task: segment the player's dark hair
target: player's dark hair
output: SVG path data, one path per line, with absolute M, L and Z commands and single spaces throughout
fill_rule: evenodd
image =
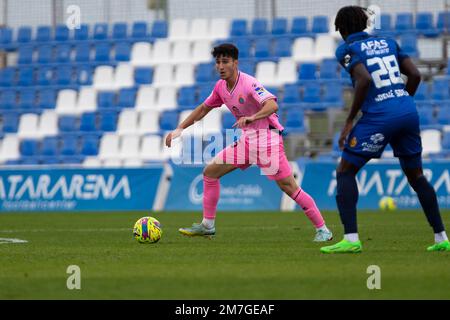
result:
M 222 56 L 226 57 L 230 57 L 234 59 L 234 60 L 238 60 L 239 52 L 238 48 L 234 45 L 229 43 L 224 43 L 214 47 L 211 53 L 215 59 L 216 58 Z
M 366 29 L 367 25 L 368 17 L 367 13 L 365 9 L 359 6 L 345 6 L 340 9 L 337 14 L 335 20 L 335 25 L 336 31 L 338 31 L 343 35 L 347 36 L 353 33 L 360 32 Z

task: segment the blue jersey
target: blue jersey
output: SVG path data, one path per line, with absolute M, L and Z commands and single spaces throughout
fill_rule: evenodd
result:
M 417 112 L 415 106 L 413 99 L 405 89 L 405 84 L 401 76 L 399 65 L 402 59 L 409 57 L 401 49 L 395 40 L 383 37 L 369 35 L 365 32 L 358 32 L 347 37 L 346 42 L 339 46 L 336 51 L 336 57 L 339 62 L 350 74 L 353 67 L 359 63 L 364 65 L 372 77 L 370 88 L 361 109 L 364 114 L 394 117 L 413 112 Z M 354 86 L 354 78 L 352 82 Z

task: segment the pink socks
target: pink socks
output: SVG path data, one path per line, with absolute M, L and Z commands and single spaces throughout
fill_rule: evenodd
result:
M 303 209 L 306 215 L 316 228 L 320 228 L 325 225 L 324 220 L 320 212 L 315 203 L 314 199 L 307 193 L 300 188 L 298 188 L 290 197 Z
M 203 217 L 206 219 L 215 219 L 216 213 L 217 204 L 219 199 L 220 193 L 220 184 L 219 179 L 213 178 L 208 177 L 204 175 L 203 178 L 203 188 L 204 192 L 203 201 Z

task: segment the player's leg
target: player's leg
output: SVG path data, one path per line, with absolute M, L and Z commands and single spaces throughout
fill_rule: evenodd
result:
M 437 199 L 436 193 L 433 187 L 427 180 L 423 174 L 421 159 L 420 155 L 413 157 L 400 157 L 400 163 L 410 185 L 416 192 L 428 222 L 434 231 L 435 244 L 429 247 L 428 246 L 428 251 L 450 251 L 450 243 L 446 234 L 445 229 L 440 212 Z
M 328 241 L 332 239 L 332 232 L 328 229 L 322 216 L 313 198 L 306 192 L 299 187 L 292 174 L 287 177 L 277 180 L 276 181 L 277 184 L 283 192 L 284 192 L 289 196 L 301 207 L 308 218 L 316 228 L 316 235 L 314 239 L 317 242 Z

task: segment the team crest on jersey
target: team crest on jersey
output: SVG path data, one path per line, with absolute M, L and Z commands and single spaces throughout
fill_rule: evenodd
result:
M 244 98 L 241 96 L 239 96 L 239 100 L 238 98 L 240 104 L 244 104 L 245 102 Z
M 384 135 L 380 133 L 377 133 L 373 135 L 370 137 L 370 139 L 374 144 L 376 144 L 383 141 L 385 139 Z
M 350 63 L 351 57 L 348 53 L 344 58 L 344 63 L 345 67 L 348 67 L 349 63 Z
M 357 139 L 358 138 L 354 137 L 350 140 L 349 146 L 353 148 L 354 147 L 357 145 Z

